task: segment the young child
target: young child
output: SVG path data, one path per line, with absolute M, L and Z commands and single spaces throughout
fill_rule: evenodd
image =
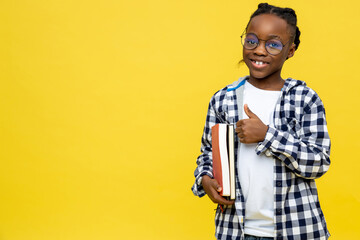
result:
M 243 60 L 247 66 L 250 74 L 216 92 L 210 100 L 202 139 L 201 154 L 197 160 L 197 167 L 194 173 L 196 179 L 192 189 L 194 194 L 201 197 L 207 194 L 212 201 L 218 204 L 215 216 L 216 239 L 246 239 L 311 240 L 326 239 L 330 236 L 319 202 L 315 180 L 323 175 L 329 168 L 330 141 L 327 129 L 323 103 L 315 91 L 306 86 L 305 82 L 290 78 L 282 79 L 281 72 L 284 62 L 293 56 L 300 43 L 300 32 L 297 26 L 297 18 L 293 9 L 276 7 L 262 2 L 253 14 L 242 36 L 243 52 Z M 218 123 L 229 123 L 235 125 L 236 199 L 231 201 L 220 196 L 221 187 L 213 177 L 212 160 L 211 127 Z M 222 212 L 219 205 L 225 207 Z

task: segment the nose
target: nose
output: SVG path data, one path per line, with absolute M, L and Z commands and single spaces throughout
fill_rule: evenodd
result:
M 267 55 L 267 49 L 266 51 L 265 41 L 261 41 L 260 39 L 258 46 L 254 49 L 254 54 L 261 55 L 259 56 L 263 55 Z

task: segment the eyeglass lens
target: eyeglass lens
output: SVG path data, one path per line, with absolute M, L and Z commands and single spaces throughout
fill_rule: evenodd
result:
M 276 39 L 270 39 L 265 42 L 265 47 L 268 52 L 269 53 L 273 55 L 279 54 L 281 51 L 283 46 L 281 42 L 282 41 L 280 41 Z M 246 34 L 246 35 L 242 37 L 242 43 L 245 48 L 249 50 L 255 49 L 259 44 L 259 40 L 255 34 Z

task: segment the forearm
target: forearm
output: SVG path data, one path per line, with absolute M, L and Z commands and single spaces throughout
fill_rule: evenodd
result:
M 299 177 L 314 179 L 319 177 L 326 173 L 329 168 L 330 162 L 329 153 L 330 155 L 330 140 L 327 133 L 323 134 L 323 138 L 297 138 L 289 133 L 287 132 L 281 131 L 270 126 L 263 142 L 259 143 L 256 150 L 258 154 L 264 153 L 269 156 L 272 155 L 281 161 Z
M 194 172 L 195 182 L 192 188 L 194 195 L 201 197 L 206 194 L 202 185 L 202 176 L 207 175 L 213 179 L 213 165 L 212 158 L 211 127 L 216 124 L 216 120 L 215 113 L 210 104 L 209 107 L 205 125 L 202 138 L 201 150 L 201 154 L 199 156 L 196 161 L 197 167 Z
M 213 109 L 209 106 L 208 114 L 206 120 L 202 138 L 201 150 L 201 154 L 199 156 L 196 161 L 197 167 L 194 172 L 195 182 L 192 187 L 192 192 L 193 190 L 194 195 L 201 197 L 206 194 L 202 185 L 202 176 L 207 175 L 213 179 L 213 172 L 212 155 L 211 132 L 211 127 L 215 124 L 216 118 L 213 116 L 215 115 Z
M 219 102 L 221 98 L 226 92 L 222 91 L 218 91 L 211 99 L 209 105 L 202 137 L 201 152 L 200 156 L 196 160 L 197 166 L 194 173 L 195 178 L 195 182 L 193 186 L 192 185 L 192 190 L 194 194 L 200 197 L 204 196 L 206 194 L 201 183 L 202 176 L 206 175 L 213 178 L 213 173 L 212 150 L 212 144 L 211 129 L 216 123 L 226 122 L 224 115 L 219 112 L 220 105 L 223 111 L 227 107 L 220 103 Z
M 201 197 L 205 195 L 206 194 L 204 189 L 202 185 L 202 178 L 205 174 L 206 175 L 212 178 L 213 178 L 212 163 L 212 161 L 208 159 L 208 160 L 205 161 L 201 160 L 201 162 L 195 170 L 194 174 L 195 178 L 195 182 L 192 187 L 192 192 L 193 190 L 194 195 Z M 201 156 L 199 156 L 199 158 L 204 158 Z

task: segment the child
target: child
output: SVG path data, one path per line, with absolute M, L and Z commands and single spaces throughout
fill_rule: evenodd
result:
M 281 72 L 284 62 L 293 56 L 300 43 L 300 32 L 297 26 L 297 18 L 293 9 L 276 7 L 263 2 L 252 15 L 242 37 L 243 51 L 243 60 L 249 69 L 250 74 L 216 92 L 210 100 L 202 141 L 201 154 L 197 160 L 197 167 L 194 174 L 196 179 L 192 189 L 194 194 L 201 197 L 207 194 L 212 201 L 218 204 L 215 216 L 216 239 L 252 239 L 314 240 L 326 239 L 330 236 L 319 202 L 315 180 L 323 175 L 329 168 L 330 141 L 326 125 L 325 110 L 319 96 L 302 81 L 290 78 L 282 79 Z M 218 123 L 228 123 L 236 125 L 235 149 L 236 179 L 236 200 L 231 201 L 220 196 L 221 187 L 213 177 L 212 164 L 211 127 Z M 222 212 L 219 205 L 225 207 Z

